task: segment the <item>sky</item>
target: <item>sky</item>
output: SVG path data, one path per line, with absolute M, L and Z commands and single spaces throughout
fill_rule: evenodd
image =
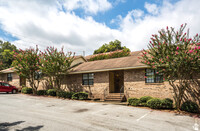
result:
M 123 46 L 125 46 L 131 49 L 131 51 L 136 51 L 146 49 L 149 41 L 152 34 L 156 34 L 161 29 L 166 28 L 166 26 L 173 27 L 177 30 L 181 24 L 187 23 L 187 28 L 189 28 L 191 37 L 200 32 L 200 0 L 0 0 L 0 40 L 9 41 L 20 49 L 24 49 L 38 45 L 41 50 L 43 50 L 48 46 L 53 46 L 58 48 L 58 49 L 64 46 L 65 52 L 70 51 L 74 52 L 78 55 L 82 55 L 84 50 L 86 55 L 90 55 L 96 49 L 105 43 L 108 43 L 117 39 L 121 41 Z

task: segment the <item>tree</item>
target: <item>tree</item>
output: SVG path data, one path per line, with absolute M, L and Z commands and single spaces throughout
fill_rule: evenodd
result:
M 43 58 L 41 62 L 42 64 L 41 68 L 42 72 L 46 77 L 48 79 L 46 79 L 52 87 L 53 88 L 57 88 L 59 91 L 61 87 L 61 82 L 64 76 L 64 75 L 68 74 L 69 70 L 74 59 L 74 56 L 72 56 L 72 52 L 68 52 L 66 55 L 63 51 L 63 48 L 61 48 L 61 51 L 58 51 L 57 48 L 51 47 L 47 47 L 47 49 L 42 54 L 42 58 Z
M 95 50 L 93 54 L 97 54 L 109 52 L 119 50 L 125 49 L 129 50 L 130 53 L 130 49 L 129 49 L 124 46 L 124 47 L 121 46 L 121 42 L 118 40 L 114 40 L 116 41 L 110 41 L 109 44 L 106 44 L 106 43 L 99 48 L 100 49 Z
M 17 52 L 18 52 L 18 50 L 15 45 L 12 45 L 12 44 L 8 42 L 4 42 L 0 40 L 0 63 L 3 63 L 0 65 L 0 69 L 5 69 L 11 67 L 13 59 L 14 51 Z
M 180 29 L 176 32 L 175 31 L 171 26 L 170 30 L 167 26 L 166 30 L 162 29 L 158 34 L 152 35 L 151 41 L 148 45 L 148 50 L 144 50 L 141 58 L 143 63 L 149 66 L 153 69 L 157 70 L 157 74 L 162 73 L 164 74 L 164 79 L 169 81 L 169 84 L 172 86 L 174 94 L 174 98 L 177 110 L 179 110 L 184 97 L 189 93 L 186 91 L 191 91 L 193 87 L 191 87 L 191 83 L 195 83 L 195 80 L 197 80 L 197 76 L 200 72 L 200 62 L 199 58 L 200 54 L 200 40 L 198 34 L 193 38 L 189 38 L 189 30 L 187 33 L 183 33 L 186 26 L 186 23 L 185 25 L 181 25 Z M 199 97 L 199 93 L 197 96 Z
M 14 58 L 13 65 L 15 68 L 19 76 L 24 78 L 27 79 L 30 85 L 33 90 L 33 94 L 36 94 L 37 92 L 38 87 L 40 82 L 40 77 L 38 77 L 38 76 L 40 72 L 41 63 L 39 50 L 37 46 L 36 45 L 36 49 L 31 48 L 24 50 L 18 50 L 20 51 L 19 53 L 15 52 Z

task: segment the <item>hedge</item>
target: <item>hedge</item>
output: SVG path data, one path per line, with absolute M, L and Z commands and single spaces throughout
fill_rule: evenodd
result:
M 56 96 L 56 89 L 49 89 L 48 91 L 47 89 L 47 94 L 51 96 Z
M 37 93 L 37 95 L 47 95 L 47 90 L 38 90 Z
M 189 100 L 187 101 L 185 101 L 181 106 L 181 110 L 184 111 L 194 113 L 198 113 L 199 112 L 199 108 L 197 104 L 198 103 L 193 102 Z
M 147 106 L 151 108 L 152 109 L 161 109 L 161 107 L 162 101 L 158 98 L 154 98 L 147 101 Z
M 73 92 L 59 91 L 58 90 L 57 95 L 58 97 L 63 98 L 67 98 L 71 99 L 73 94 L 75 94 Z
M 164 98 L 166 99 L 161 100 L 161 108 L 164 109 L 173 109 L 173 100 L 169 98 Z
M 140 104 L 140 100 L 137 98 L 129 98 L 128 100 L 128 104 L 134 106 L 138 106 Z
M 80 100 L 84 100 L 88 99 L 88 93 L 84 92 L 76 92 L 78 93 L 74 93 L 72 96 L 72 99 Z
M 32 88 L 27 87 L 23 87 L 21 91 L 22 93 L 27 94 L 32 94 L 33 92 Z
M 154 97 L 148 96 L 144 96 L 140 98 L 140 105 L 143 106 L 147 106 L 147 101 L 148 101 Z

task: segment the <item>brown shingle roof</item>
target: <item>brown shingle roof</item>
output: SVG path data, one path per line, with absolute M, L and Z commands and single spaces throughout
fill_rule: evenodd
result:
M 6 69 L 0 71 L 0 73 L 11 73 L 16 71 L 17 70 L 13 67 Z
M 147 67 L 139 61 L 141 60 L 137 58 L 140 56 L 140 52 L 135 52 L 130 56 L 118 58 L 102 60 L 92 61 L 90 62 L 86 62 L 74 68 L 73 69 L 71 73 L 71 74 L 87 72 L 96 72 L 112 70 L 118 70 L 129 69 Z

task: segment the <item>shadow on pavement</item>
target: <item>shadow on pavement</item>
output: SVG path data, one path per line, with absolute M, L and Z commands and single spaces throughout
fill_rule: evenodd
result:
M 26 121 L 16 121 L 18 122 L 16 122 L 8 123 L 10 122 L 0 123 L 0 131 L 9 131 L 10 129 L 10 127 L 18 125 Z M 45 126 L 40 126 L 42 125 L 38 126 L 34 126 L 36 127 L 30 126 L 26 127 L 22 129 L 18 129 L 15 131 L 38 131 L 43 127 Z
M 34 127 L 30 126 L 25 128 L 24 128 L 20 130 L 15 130 L 18 131 L 38 131 L 43 127 L 45 126 L 36 126 Z

